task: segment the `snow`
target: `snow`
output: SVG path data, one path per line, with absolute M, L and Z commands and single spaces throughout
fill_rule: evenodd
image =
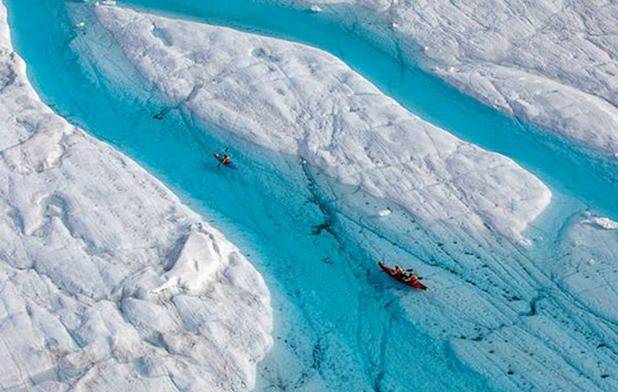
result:
M 5 5 L 0 3 L 0 240 L 0 388 L 8 390 L 137 390 L 146 391 L 203 390 L 232 391 L 248 389 L 254 384 L 256 364 L 271 346 L 272 313 L 269 293 L 260 275 L 223 235 L 182 204 L 177 197 L 135 163 L 57 116 L 39 100 L 26 78 L 25 64 L 11 48 Z
M 228 243 L 223 243 L 217 240 L 213 235 L 207 232 L 197 231 L 193 231 L 185 240 L 181 251 L 173 267 L 168 271 L 167 276 L 168 281 L 157 290 L 173 289 L 181 287 L 193 293 L 199 294 L 217 274 L 218 271 L 224 266 L 222 262 L 238 257 L 237 250 Z
M 602 229 L 609 230 L 613 230 L 618 229 L 618 222 L 612 220 L 606 217 L 592 217 L 594 218 L 587 219 L 583 221 L 582 222 L 582 223 L 586 223 L 597 227 Z
M 517 240 L 523 240 L 522 233 L 550 201 L 551 193 L 538 179 L 504 156 L 488 152 L 463 141 L 409 113 L 338 59 L 327 53 L 303 45 L 222 28 L 139 13 L 130 9 L 117 7 L 97 7 L 96 12 L 103 26 L 112 33 L 127 57 L 145 77 L 169 97 L 174 106 L 181 105 L 202 123 L 239 135 L 250 141 L 283 153 L 301 156 L 311 164 L 343 183 L 360 187 L 371 194 L 400 204 L 429 223 L 442 221 L 479 231 L 486 227 Z
M 426 49 L 422 53 L 424 65 L 463 91 L 510 114 L 535 122 L 560 135 L 597 150 L 611 157 L 618 153 L 618 17 L 618 6 L 611 0 L 587 1 L 568 0 L 516 1 L 511 0 L 487 1 L 456 1 L 444 0 L 415 2 L 383 0 L 301 0 L 292 2 L 310 6 L 320 4 L 337 4 L 341 7 L 324 8 L 353 23 L 359 18 L 364 26 L 375 31 L 384 38 L 394 33 L 403 40 L 399 47 L 409 47 L 412 43 Z M 383 27 L 377 26 L 375 20 L 387 20 Z

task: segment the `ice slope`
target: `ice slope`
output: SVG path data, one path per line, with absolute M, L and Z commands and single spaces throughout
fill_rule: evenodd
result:
M 338 59 L 322 51 L 302 45 L 240 32 L 234 30 L 139 13 L 130 9 L 117 7 L 97 7 L 96 12 L 103 26 L 112 33 L 130 61 L 177 105 L 182 105 L 203 123 L 238 134 L 246 139 L 277 151 L 300 156 L 343 183 L 359 187 L 373 195 L 397 202 L 428 222 L 448 221 L 454 225 L 481 231 L 486 227 L 521 241 L 523 229 L 549 204 L 551 192 L 536 178 L 505 157 L 485 151 L 461 140 L 409 113 Z
M 272 314 L 269 293 L 261 277 L 231 243 L 181 203 L 168 189 L 130 160 L 66 122 L 44 105 L 27 82 L 24 63 L 11 48 L 5 5 L 0 3 L 0 359 L 0 387 L 4 390 L 114 390 L 171 391 L 175 390 L 230 391 L 247 389 L 254 384 L 256 365 L 271 345 Z
M 466 1 L 316 0 L 288 1 L 304 5 L 336 4 L 340 7 L 321 7 L 352 23 L 358 23 L 384 37 L 398 37 L 395 45 L 400 50 L 409 50 L 412 43 L 421 47 L 424 63 L 440 76 L 460 89 L 508 113 L 539 124 L 564 136 L 609 155 L 618 154 L 618 6 L 615 1 L 605 0 L 584 1 L 572 0 L 515 1 L 511 0 L 487 1 Z

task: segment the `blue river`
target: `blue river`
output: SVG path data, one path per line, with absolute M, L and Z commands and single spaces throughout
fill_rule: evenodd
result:
M 223 130 L 199 127 L 182 108 L 174 107 L 131 67 L 107 34 L 98 27 L 89 4 L 76 1 L 42 0 L 7 0 L 13 43 L 28 65 L 28 76 L 44 101 L 65 118 L 132 157 L 180 195 L 190 205 L 240 247 L 264 277 L 272 293 L 276 320 L 273 350 L 260 365 L 257 390 L 315 390 L 319 387 L 338 391 L 489 390 L 487 380 L 458 361 L 447 341 L 432 337 L 401 310 L 400 297 L 408 294 L 375 268 L 375 261 L 384 258 L 412 259 L 446 268 L 462 247 L 454 246 L 447 256 L 434 245 L 452 234 L 429 229 L 392 205 L 398 223 L 387 229 L 377 220 L 365 219 L 367 212 L 384 207 L 384 202 L 364 195 L 349 195 L 345 187 L 335 184 L 297 158 L 274 154 L 242 140 L 233 139 Z M 618 217 L 618 171 L 616 165 L 580 147 L 563 142 L 542 131 L 501 114 L 460 93 L 413 64 L 381 49 L 364 31 L 334 21 L 327 15 L 253 1 L 130 0 L 122 3 L 182 17 L 307 43 L 335 54 L 414 113 L 468 141 L 510 157 L 542 179 L 571 211 L 590 207 L 611 217 Z M 218 169 L 210 154 L 223 145 L 232 145 L 238 170 Z M 404 227 L 413 227 L 418 234 L 413 241 L 401 233 Z M 85 29 L 76 28 L 75 20 L 85 21 Z M 488 251 L 477 256 L 491 258 Z

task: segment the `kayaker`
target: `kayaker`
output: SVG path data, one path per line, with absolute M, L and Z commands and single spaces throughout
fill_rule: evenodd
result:
M 223 165 L 227 166 L 231 164 L 231 159 L 227 154 L 223 154 L 219 152 L 215 152 L 214 155 L 214 156 L 219 162 L 219 164 L 223 164 Z
M 402 276 L 402 280 L 407 283 L 410 282 L 416 281 L 417 280 L 416 276 L 412 273 L 407 273 L 403 275 Z
M 416 273 L 412 270 L 414 269 L 407 269 L 403 275 L 402 274 L 402 278 L 407 284 L 407 282 L 420 281 L 421 279 L 423 279 L 416 275 Z

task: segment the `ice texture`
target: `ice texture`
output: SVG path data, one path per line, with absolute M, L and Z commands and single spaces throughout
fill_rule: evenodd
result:
M 299 156 L 343 183 L 359 187 L 373 195 L 399 203 L 427 222 L 448 221 L 454 225 L 481 231 L 487 227 L 511 238 L 523 240 L 522 233 L 550 201 L 551 193 L 539 180 L 506 157 L 485 151 L 461 140 L 411 114 L 338 59 L 323 51 L 303 45 L 214 26 L 151 15 L 120 7 L 97 7 L 96 12 L 103 26 L 111 32 L 128 58 L 144 76 L 169 97 L 173 104 L 182 106 L 201 122 L 240 135 L 246 139 L 276 151 Z
M 63 120 L 42 103 L 26 79 L 25 64 L 11 47 L 5 5 L 0 5 L 0 390 L 29 390 L 172 391 L 176 390 L 233 391 L 248 389 L 254 384 L 256 364 L 271 346 L 272 312 L 269 293 L 262 279 L 235 246 L 183 204 L 170 191 L 131 160 Z
M 564 259 L 553 267 L 554 272 L 564 286 L 569 288 L 573 295 L 593 310 L 596 315 L 614 324 L 618 322 L 618 302 L 616 298 L 615 286 L 618 279 L 618 262 L 616 258 L 618 247 L 618 236 L 615 231 L 618 227 L 618 223 L 607 218 L 598 216 L 589 217 L 579 215 L 566 229 L 561 242 L 561 249 Z
M 412 43 L 420 47 L 422 61 L 437 74 L 463 91 L 505 112 L 536 123 L 563 136 L 611 156 L 618 154 L 618 6 L 615 1 L 541 0 L 456 1 L 446 0 L 424 1 L 358 0 L 293 0 L 288 2 L 310 6 L 326 4 L 352 6 L 352 12 L 347 8 L 324 8 L 332 10 L 345 20 L 359 23 L 385 37 L 395 35 L 404 41 L 396 45 L 401 49 Z

